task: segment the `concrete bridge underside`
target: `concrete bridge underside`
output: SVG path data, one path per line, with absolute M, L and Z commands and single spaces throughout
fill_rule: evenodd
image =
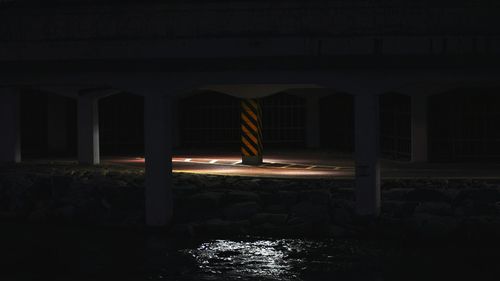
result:
M 337 73 L 305 71 L 303 72 L 184 73 L 84 73 L 79 75 L 59 74 L 39 75 L 35 77 L 8 75 L 1 78 L 4 85 L 1 96 L 2 115 L 1 124 L 3 135 L 0 146 L 1 162 L 17 163 L 21 161 L 19 114 L 19 94 L 21 89 L 30 88 L 74 98 L 77 102 L 78 134 L 78 159 L 81 164 L 99 165 L 100 161 L 98 117 L 97 102 L 100 98 L 124 91 L 144 96 L 144 121 L 147 221 L 149 225 L 167 225 L 172 216 L 171 176 L 172 172 L 172 147 L 174 142 L 172 112 L 176 106 L 175 100 L 195 89 L 209 89 L 242 98 L 259 98 L 285 90 L 300 89 L 308 98 L 307 89 L 329 88 L 340 92 L 353 94 L 354 100 L 355 173 L 357 208 L 359 215 L 376 216 L 380 213 L 380 163 L 379 128 L 379 95 L 389 92 L 396 92 L 409 95 L 412 101 L 412 161 L 427 161 L 426 96 L 438 93 L 466 85 L 496 86 L 495 73 L 472 73 L 451 71 L 435 73 L 431 71 L 416 71 L 383 73 L 369 72 L 355 72 Z M 64 85 L 55 82 L 64 81 Z

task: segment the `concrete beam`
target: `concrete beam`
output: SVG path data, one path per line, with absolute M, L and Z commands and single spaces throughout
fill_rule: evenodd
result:
M 84 97 L 79 97 L 78 100 L 78 160 L 80 164 L 93 165 L 98 165 L 100 162 L 99 139 L 99 127 L 98 104 L 98 100 L 94 98 Z
M 78 97 L 83 97 L 95 99 L 99 99 L 107 97 L 113 95 L 122 93 L 123 91 L 118 89 L 108 88 L 90 88 L 88 89 L 80 90 L 78 95 L 80 96 Z
M 172 188 L 172 114 L 171 109 L 172 105 L 171 97 L 160 95 L 147 95 L 145 98 L 144 118 L 145 140 L 145 162 L 146 166 L 145 177 L 145 204 L 146 222 L 148 226 L 167 226 L 171 221 L 173 213 Z
M 0 89 L 0 128 L 1 132 L 0 143 L 0 163 L 19 163 L 21 160 L 21 145 L 20 122 L 20 93 L 12 89 Z
M 379 151 L 379 100 L 377 95 L 357 95 L 355 98 L 355 158 L 356 166 L 355 177 L 356 199 L 356 210 L 359 215 L 377 217 L 380 212 L 380 174 Z

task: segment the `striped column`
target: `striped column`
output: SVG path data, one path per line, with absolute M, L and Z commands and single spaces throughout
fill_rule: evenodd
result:
M 241 121 L 242 143 L 241 147 L 242 157 L 242 163 L 248 165 L 257 165 L 262 164 L 263 157 L 262 156 L 263 149 L 262 142 L 262 111 L 260 103 L 257 99 L 245 99 L 241 101 Z

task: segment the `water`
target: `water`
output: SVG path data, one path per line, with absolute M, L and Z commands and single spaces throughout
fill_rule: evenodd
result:
M 351 269 L 355 266 L 362 254 L 358 244 L 345 240 L 331 240 L 315 241 L 299 239 L 282 239 L 274 240 L 249 239 L 245 240 L 216 240 L 203 243 L 194 249 L 181 250 L 181 253 L 188 254 L 194 258 L 198 267 L 198 272 L 195 277 L 200 280 L 213 280 L 220 277 L 226 280 L 277 280 L 288 281 L 303 280 L 305 273 L 312 272 L 316 274 L 347 270 Z
M 278 280 L 282 281 L 351 280 L 372 281 L 385 280 L 427 280 L 440 278 L 444 280 L 469 278 L 473 280 L 488 280 L 487 276 L 500 275 L 500 270 L 497 264 L 500 259 L 499 243 L 489 241 L 471 242 L 453 242 L 449 239 L 436 243 L 410 240 L 386 241 L 371 239 L 280 239 L 253 237 L 237 237 L 230 239 L 195 241 L 180 241 L 167 236 L 163 233 L 148 233 L 143 230 L 107 229 L 37 225 L 3 224 L 0 233 L 0 280 L 69 280 L 76 281 L 99 280 L 167 280 L 171 281 L 220 280 L 242 280 L 255 281 Z

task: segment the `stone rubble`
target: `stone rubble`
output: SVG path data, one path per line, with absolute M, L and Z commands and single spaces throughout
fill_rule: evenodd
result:
M 382 186 L 382 213 L 378 219 L 361 218 L 355 214 L 352 180 L 294 180 L 174 174 L 174 211 L 173 226 L 168 229 L 170 235 L 186 237 L 220 237 L 238 235 L 254 235 L 280 237 L 313 236 L 342 237 L 370 235 L 389 237 L 443 238 L 453 235 L 475 236 L 480 231 L 495 235 L 500 234 L 500 182 L 493 180 L 434 180 L 428 179 L 384 180 Z M 24 221 L 38 223 L 81 224 L 95 226 L 144 227 L 144 196 L 143 187 L 144 175 L 142 170 L 122 170 L 109 167 L 102 169 L 95 168 L 65 167 L 58 169 L 35 169 L 20 166 L 14 171 L 2 171 L 0 175 L 0 221 Z

